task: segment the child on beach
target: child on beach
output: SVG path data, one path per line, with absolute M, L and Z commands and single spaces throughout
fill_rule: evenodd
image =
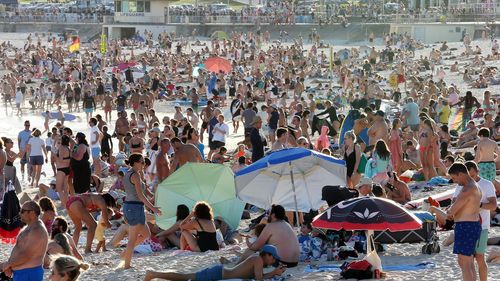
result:
M 98 242 L 95 252 L 97 253 L 102 249 L 103 253 L 107 251 L 106 247 L 105 238 L 104 231 L 105 233 L 106 225 L 105 216 L 100 215 L 98 223 L 95 232 L 95 238 Z M 109 208 L 108 207 L 105 211 L 107 212 L 109 218 L 113 216 L 113 211 Z

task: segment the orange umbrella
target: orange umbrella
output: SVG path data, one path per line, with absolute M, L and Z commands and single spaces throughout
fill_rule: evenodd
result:
M 226 59 L 219 57 L 209 57 L 204 63 L 206 71 L 207 70 L 211 72 L 219 73 L 220 72 L 228 73 L 232 70 L 232 66 L 230 62 Z

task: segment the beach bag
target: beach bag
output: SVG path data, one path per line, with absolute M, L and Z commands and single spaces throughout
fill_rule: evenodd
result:
M 361 261 L 345 262 L 341 267 L 341 276 L 346 279 L 359 279 L 357 280 L 366 279 L 371 279 L 373 275 L 372 271 L 371 270 L 372 266 L 368 261 L 364 260 L 359 260 Z

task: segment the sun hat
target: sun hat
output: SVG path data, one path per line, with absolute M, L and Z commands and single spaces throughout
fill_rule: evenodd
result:
M 261 253 L 267 253 L 271 255 L 278 261 L 280 260 L 280 258 L 278 254 L 277 249 L 274 245 L 267 244 L 263 246 L 261 250 Z

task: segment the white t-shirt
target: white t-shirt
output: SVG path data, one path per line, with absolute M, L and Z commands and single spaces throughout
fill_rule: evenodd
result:
M 481 199 L 481 203 L 488 203 L 488 198 L 492 197 L 496 197 L 495 189 L 493 184 L 492 182 L 482 178 L 480 178 L 480 179 L 477 183 L 482 193 Z M 480 209 L 480 215 L 482 223 L 482 229 L 490 229 L 490 211 L 485 209 Z M 462 189 L 462 186 L 457 186 L 457 187 L 453 196 L 453 198 L 457 198 Z
M 101 133 L 97 125 L 90 128 L 90 147 L 93 148 L 100 148 L 100 143 L 99 139 L 95 144 L 92 143 L 96 141 L 96 137 L 95 132 L 97 132 L 99 136 L 100 132 Z
M 31 137 L 28 142 L 28 143 L 31 147 L 30 154 L 29 156 L 43 156 L 43 151 L 42 147 L 45 147 L 45 142 L 41 139 L 38 137 Z
M 226 141 L 226 134 L 227 136 L 229 132 L 229 128 L 227 124 L 223 123 L 217 123 L 214 127 L 213 136 L 212 140 L 215 141 L 219 141 L 225 143 Z M 216 128 L 221 130 L 225 132 L 226 133 L 223 133 L 217 130 L 215 130 Z
M 21 91 L 17 91 L 15 96 L 15 100 L 16 104 L 21 104 L 23 100 L 23 95 Z

